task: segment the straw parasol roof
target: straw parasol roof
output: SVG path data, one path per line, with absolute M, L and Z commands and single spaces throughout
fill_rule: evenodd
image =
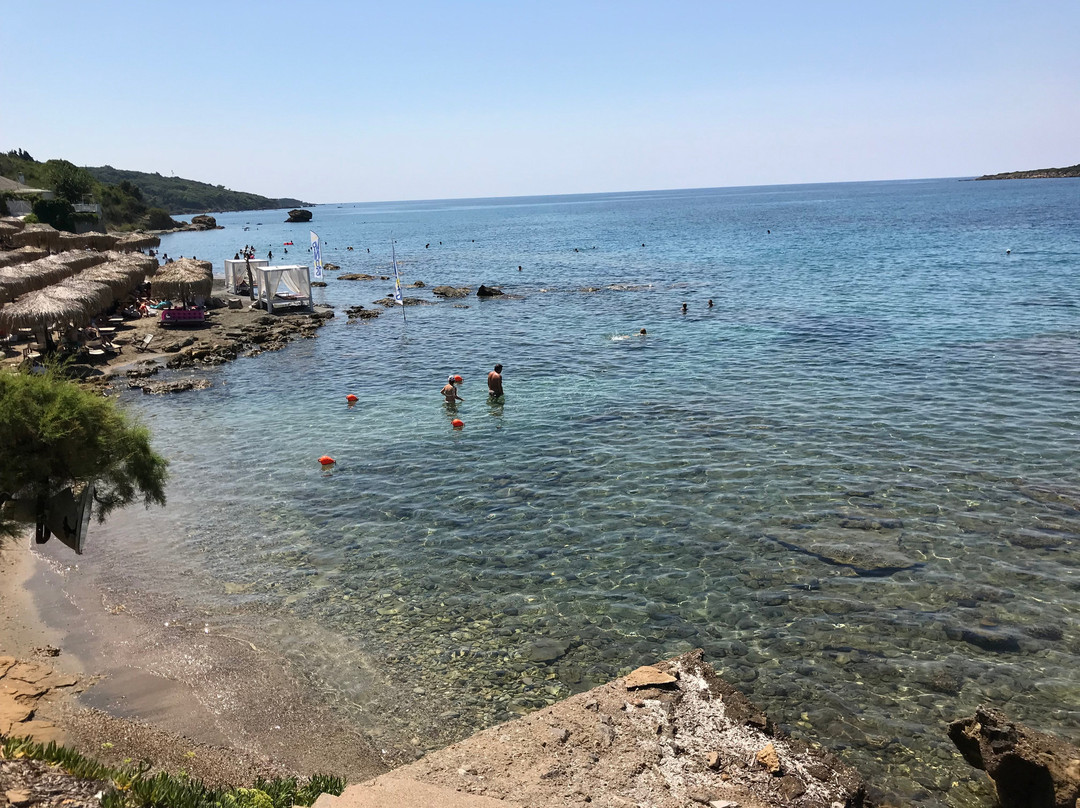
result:
M 37 290 L 23 295 L 15 302 L 0 308 L 0 327 L 8 330 L 27 327 L 48 327 L 58 323 L 70 322 L 79 325 L 84 325 L 95 315 L 109 306 L 114 298 L 108 285 L 94 281 L 69 278 L 61 282 L 44 289 Z
M 185 299 L 195 296 L 209 296 L 213 288 L 213 270 L 210 262 L 187 259 L 179 259 L 161 267 L 151 278 L 151 287 L 156 297 L 178 297 Z
M 116 241 L 116 249 L 125 251 L 132 250 L 138 250 L 150 248 L 155 248 L 160 246 L 160 237 L 152 234 L 138 233 L 134 233 L 122 236 Z
M 13 265 L 26 263 L 48 256 L 48 251 L 40 248 L 32 247 L 23 247 L 15 250 L 0 252 L 0 268 Z
M 11 243 L 14 247 L 33 246 L 54 250 L 59 249 L 60 241 L 60 233 L 48 224 L 26 224 L 22 230 L 10 234 Z
M 79 280 L 85 280 L 103 283 L 110 287 L 115 299 L 122 298 L 141 284 L 156 267 L 156 260 L 141 255 L 121 253 L 110 253 L 110 260 L 106 263 L 86 270 L 72 277 Z
M 81 252 L 46 257 L 25 263 L 0 268 L 0 302 L 7 302 L 25 293 L 47 287 L 73 275 L 80 271 L 104 262 L 109 258 L 106 254 Z

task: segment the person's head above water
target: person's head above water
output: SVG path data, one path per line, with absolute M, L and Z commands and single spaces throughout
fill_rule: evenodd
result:
M 500 373 L 501 373 L 503 366 L 500 364 L 495 364 L 494 367 L 495 372 Z
M 449 375 L 451 376 L 448 376 L 447 383 L 452 385 L 455 381 L 455 377 L 453 375 Z
M 451 378 L 453 382 L 458 384 L 463 383 L 463 377 L 459 375 L 456 375 Z

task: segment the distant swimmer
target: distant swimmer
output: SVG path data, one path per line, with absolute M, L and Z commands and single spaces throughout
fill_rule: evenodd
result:
M 1007 254 L 1005 255 L 1010 255 L 1011 253 L 1011 249 L 1006 249 L 1005 253 Z
M 489 397 L 494 398 L 498 398 L 503 396 L 503 388 L 501 372 L 503 366 L 495 363 L 493 371 L 488 373 L 487 381 L 489 392 Z
M 430 243 L 426 243 L 428 244 L 425 244 L 425 249 L 428 249 L 430 247 Z
M 641 328 L 639 332 L 639 336 L 646 336 L 647 332 L 645 328 Z
M 522 271 L 522 267 L 520 264 L 518 267 L 518 271 L 520 272 Z
M 682 305 L 681 310 L 683 314 L 686 314 L 688 310 L 688 304 L 684 302 Z
M 712 308 L 714 307 L 714 303 L 712 299 L 709 299 L 707 304 L 707 308 Z
M 441 392 L 445 399 L 445 403 L 449 406 L 454 406 L 457 401 L 465 401 L 459 395 L 455 385 L 456 381 L 459 377 L 452 375 L 447 378 L 447 384 L 442 388 Z

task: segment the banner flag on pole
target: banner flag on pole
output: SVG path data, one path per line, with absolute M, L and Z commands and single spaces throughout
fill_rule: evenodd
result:
M 397 305 L 404 305 L 401 292 L 401 281 L 397 263 L 396 262 L 396 251 L 392 245 L 392 250 L 394 273 L 395 277 L 394 298 Z
M 319 281 L 323 281 L 323 264 L 321 258 L 321 252 L 319 238 L 314 231 L 309 231 L 314 264 L 314 269 L 313 278 Z
M 404 304 L 401 293 L 401 282 L 399 270 L 396 261 L 396 250 L 394 246 L 394 242 L 392 237 L 392 255 L 395 279 L 394 294 L 394 299 L 396 304 L 402 306 L 403 323 L 407 322 L 405 314 Z

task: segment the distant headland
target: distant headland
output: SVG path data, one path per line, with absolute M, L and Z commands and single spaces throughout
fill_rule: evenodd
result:
M 295 198 L 272 198 L 178 177 L 167 177 L 160 174 L 117 169 L 110 166 L 80 167 L 60 158 L 39 162 L 23 149 L 0 153 L 0 215 L 7 215 L 10 201 L 21 201 L 23 209 L 34 204 L 33 213 L 38 220 L 68 230 L 77 230 L 80 217 L 89 217 L 108 228 L 120 230 L 147 228 L 158 230 L 173 227 L 168 221 L 171 215 L 226 211 L 285 209 L 303 208 L 311 204 Z
M 1073 178 L 1080 177 L 1080 164 L 1069 167 L 1061 168 L 1048 168 L 995 174 L 980 176 L 974 179 L 981 180 L 1024 179 L 1059 178 Z

